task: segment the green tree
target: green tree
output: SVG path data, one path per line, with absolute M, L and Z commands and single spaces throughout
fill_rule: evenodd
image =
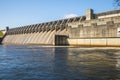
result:
M 3 36 L 3 33 L 4 32 L 0 31 L 0 37 Z
M 114 7 L 116 8 L 120 8 L 120 0 L 114 0 Z

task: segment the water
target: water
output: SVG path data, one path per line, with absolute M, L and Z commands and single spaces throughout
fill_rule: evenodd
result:
M 11 46 L 1 45 L 0 48 L 0 80 L 120 80 L 120 49 L 118 48 L 81 48 L 75 47 L 77 48 L 71 47 L 50 47 L 30 46 Z

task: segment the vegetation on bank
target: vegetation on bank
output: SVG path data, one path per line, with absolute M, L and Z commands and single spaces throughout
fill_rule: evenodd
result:
M 0 37 L 2 37 L 3 36 L 3 32 L 1 30 L 0 32 Z

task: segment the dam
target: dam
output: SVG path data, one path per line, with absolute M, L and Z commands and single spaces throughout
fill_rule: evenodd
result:
M 5 36 L 2 41 L 2 44 L 23 45 L 52 45 L 52 46 L 57 45 L 61 45 L 80 46 L 111 46 L 120 47 L 120 10 L 116 10 L 99 13 L 93 13 L 95 12 L 91 9 L 87 9 L 86 14 L 87 15 L 76 17 L 70 18 L 53 21 L 41 23 L 29 25 L 13 28 L 7 29 Z

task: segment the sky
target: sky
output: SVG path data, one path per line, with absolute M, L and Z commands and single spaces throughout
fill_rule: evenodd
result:
M 90 9 L 89 8 L 93 9 L 95 13 L 104 12 L 108 11 L 113 10 L 115 9 L 113 5 L 113 0 L 0 0 L 0 30 L 6 28 L 6 26 L 10 26 L 8 27 L 11 28 L 23 26 L 33 24 L 45 22 L 57 20 L 70 17 L 77 16 L 81 16 L 86 14 L 86 9 Z

